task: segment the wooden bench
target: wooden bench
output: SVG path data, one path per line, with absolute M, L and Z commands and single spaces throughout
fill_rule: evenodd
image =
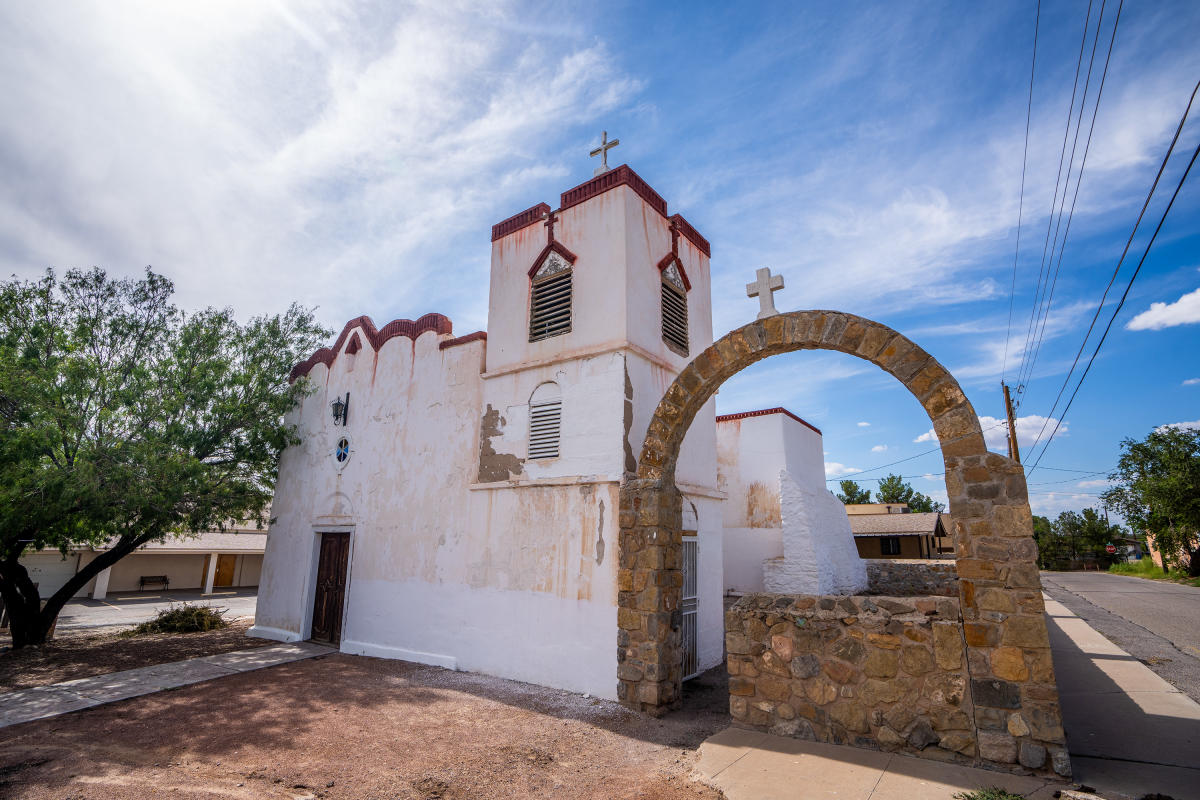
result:
M 169 589 L 169 576 L 161 575 L 159 576 L 141 576 L 139 579 L 139 585 L 140 589 L 145 589 L 149 585 L 160 585 L 165 589 Z

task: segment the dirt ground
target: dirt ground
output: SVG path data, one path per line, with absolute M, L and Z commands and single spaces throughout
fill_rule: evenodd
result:
M 56 638 L 44 648 L 0 651 L 0 692 L 36 687 L 62 681 L 191 658 L 271 645 L 275 642 L 245 636 L 253 620 L 234 620 L 226 629 L 186 634 L 155 634 L 123 638 L 114 633 L 73 635 Z M 1 646 L 9 644 L 6 637 Z
M 395 661 L 332 654 L 0 730 L 0 797 L 27 799 L 118 800 L 125 798 L 371 798 L 379 800 L 473 800 L 491 798 L 717 800 L 722 794 L 689 778 L 698 744 L 729 723 L 722 676 L 714 674 L 689 683 L 684 710 L 659 720 L 635 714 L 609 702 L 521 683 Z

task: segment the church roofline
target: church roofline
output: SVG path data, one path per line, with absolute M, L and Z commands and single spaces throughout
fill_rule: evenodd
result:
M 665 218 L 676 223 L 681 233 L 708 257 L 711 257 L 711 246 L 707 239 L 679 214 L 669 216 L 667 202 L 643 179 L 626 164 L 601 174 L 561 194 L 559 211 L 563 211 L 622 185 L 628 186 L 652 208 Z M 493 242 L 543 219 L 551 210 L 548 204 L 543 202 L 493 225 L 491 238 Z
M 340 352 L 351 332 L 360 327 L 374 350 L 378 351 L 382 344 L 394 337 L 403 336 L 415 340 L 423 333 L 432 331 L 440 335 L 449 335 L 453 332 L 452 321 L 444 315 L 437 313 L 428 313 L 414 321 L 407 319 L 397 319 L 390 322 L 381 329 L 377 329 L 369 316 L 364 315 L 347 322 L 332 348 L 320 348 L 310 357 L 293 368 L 289 376 L 289 382 L 293 382 L 302 376 L 307 375 L 316 364 L 321 363 L 329 367 Z
M 763 416 L 775 414 L 783 414 L 800 423 L 820 435 L 823 435 L 820 429 L 786 409 L 782 407 L 776 407 L 774 408 L 721 415 L 716 416 L 716 422 L 723 422 L 753 417 Z

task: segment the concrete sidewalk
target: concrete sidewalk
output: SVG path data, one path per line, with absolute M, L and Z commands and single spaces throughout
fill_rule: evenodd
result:
M 0 727 L 5 727 L 195 683 L 232 674 L 251 671 L 334 652 L 332 648 L 310 643 L 295 643 L 232 652 L 83 678 L 35 688 L 0 694 Z
M 1200 705 L 1099 633 L 1057 601 L 1046 598 L 1047 621 L 1067 739 L 1075 780 L 1093 787 L 1106 798 L 1139 797 L 1156 792 L 1181 800 L 1200 800 Z
M 995 785 L 1031 800 L 1051 800 L 1067 783 L 942 763 L 900 755 L 843 746 L 810 742 L 730 727 L 702 743 L 697 770 L 705 781 L 723 791 L 728 800 L 951 800 L 956 793 Z

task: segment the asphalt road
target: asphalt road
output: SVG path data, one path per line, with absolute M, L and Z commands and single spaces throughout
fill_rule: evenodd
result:
M 161 611 L 175 604 L 186 602 L 194 604 L 210 605 L 227 610 L 226 619 L 254 616 L 257 598 L 257 588 L 246 589 L 218 590 L 211 595 L 203 595 L 197 590 L 158 592 L 113 593 L 104 600 L 80 599 L 68 602 L 58 617 L 57 630 L 59 635 L 83 632 L 92 633 L 123 629 L 153 618 Z
M 1093 572 L 1042 572 L 1044 590 L 1113 642 L 1143 662 L 1163 678 L 1200 703 L 1200 589 L 1168 582 Z

